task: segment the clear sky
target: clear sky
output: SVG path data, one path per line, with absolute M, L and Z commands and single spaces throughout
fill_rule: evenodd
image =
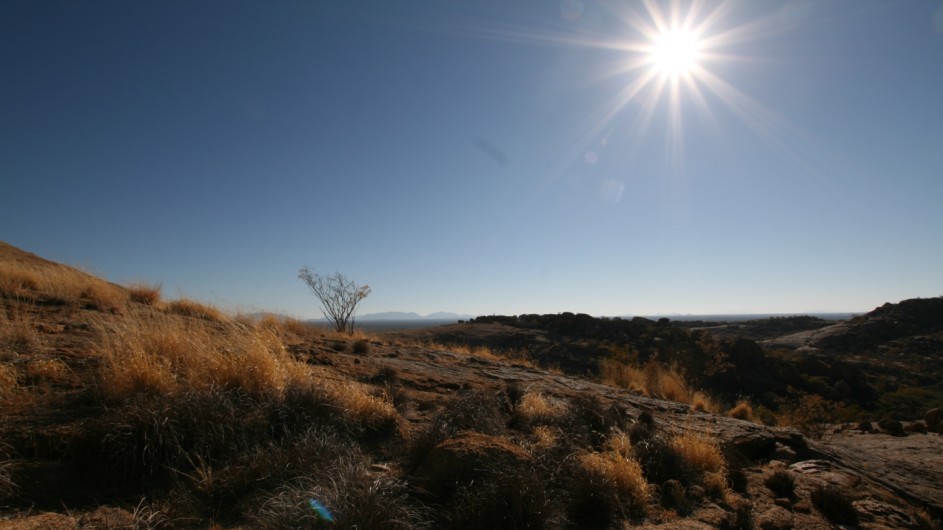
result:
M 319 316 L 316 301 L 296 275 L 302 264 L 327 273 L 339 271 L 374 288 L 359 312 L 404 311 L 485 314 L 584 312 L 596 315 L 684 313 L 867 311 L 887 301 L 943 295 L 943 2 L 902 0 L 685 2 L 568 0 L 254 1 L 15 1 L 0 2 L 0 239 L 45 257 L 85 268 L 112 281 L 162 283 L 165 298 L 184 295 L 235 310 L 275 310 L 305 318 Z

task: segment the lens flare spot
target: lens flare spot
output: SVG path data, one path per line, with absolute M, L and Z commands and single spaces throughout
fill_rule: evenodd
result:
M 334 519 L 328 508 L 316 499 L 311 498 L 308 502 L 309 506 L 315 511 L 320 518 L 333 523 Z
M 617 180 L 609 179 L 603 183 L 601 190 L 601 195 L 604 201 L 615 204 L 620 202 L 625 190 L 625 185 Z
M 587 164 L 591 165 L 595 165 L 599 160 L 598 155 L 593 151 L 587 151 L 584 155 L 584 159 Z
M 562 0 L 560 4 L 560 10 L 562 18 L 568 21 L 574 22 L 580 19 L 582 15 L 585 6 L 582 0 Z

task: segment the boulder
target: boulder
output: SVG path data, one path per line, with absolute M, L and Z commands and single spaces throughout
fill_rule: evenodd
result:
M 935 408 L 927 411 L 924 417 L 927 429 L 932 432 L 939 432 L 943 431 L 943 408 Z
M 905 434 L 905 432 L 902 423 L 899 421 L 890 419 L 886 419 L 878 422 L 879 427 L 883 430 L 892 435 L 897 436 L 901 436 Z

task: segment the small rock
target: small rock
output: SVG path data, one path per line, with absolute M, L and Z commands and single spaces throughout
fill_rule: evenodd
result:
M 794 512 L 806 514 L 811 513 L 812 509 L 811 502 L 804 500 L 796 503 L 792 505 L 792 509 Z
M 870 499 L 854 501 L 855 508 L 862 520 L 870 522 L 875 522 L 886 525 L 892 528 L 915 528 L 916 522 L 909 514 L 902 510 L 889 504 Z
M 857 425 L 857 430 L 864 432 L 871 432 L 874 430 L 871 422 L 862 422 Z

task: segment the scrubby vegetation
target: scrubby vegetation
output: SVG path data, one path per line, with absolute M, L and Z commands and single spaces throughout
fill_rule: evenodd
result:
M 649 322 L 630 322 L 637 341 L 586 344 L 606 353 L 590 360 L 554 356 L 560 371 L 542 369 L 540 353 L 522 342 L 512 348 L 378 337 L 359 332 L 330 331 L 284 318 L 233 316 L 199 301 L 162 299 L 159 287 L 137 284 L 125 289 L 64 266 L 6 249 L 0 260 L 0 511 L 50 510 L 83 513 L 105 504 L 123 513 L 130 528 L 345 528 L 406 529 L 618 528 L 645 520 L 663 524 L 710 507 L 712 524 L 733 528 L 750 527 L 753 514 L 744 498 L 738 451 L 726 446 L 703 414 L 726 409 L 699 389 L 721 358 L 739 367 L 756 353 L 749 345 L 719 345 L 708 337 Z M 402 372 L 392 361 L 408 356 L 431 367 L 448 357 L 447 371 L 475 367 L 493 382 L 474 385 Z M 639 400 L 669 399 L 689 404 L 643 410 L 581 388 L 594 379 L 647 396 Z M 765 483 L 775 493 L 791 497 L 796 487 L 774 474 Z M 747 421 L 760 413 L 743 400 L 727 413 Z M 665 409 L 705 422 L 666 426 Z M 706 351 L 715 353 L 695 371 L 683 361 Z M 592 372 L 582 379 L 560 375 L 585 362 Z M 825 513 L 827 518 L 845 522 L 849 515 Z M 626 395 L 630 393 L 594 383 L 596 388 Z M 811 502 L 824 505 L 822 491 Z

